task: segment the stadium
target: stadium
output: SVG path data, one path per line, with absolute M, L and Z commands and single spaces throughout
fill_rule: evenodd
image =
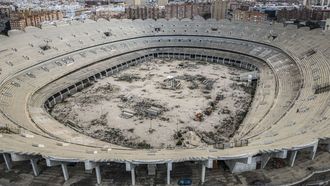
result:
M 282 159 L 287 161 L 287 167 L 294 167 L 296 159 L 307 154 L 310 160 L 315 161 L 319 151 L 325 152 L 325 160 L 319 160 L 323 167 L 310 173 L 329 171 L 330 133 L 330 103 L 329 99 L 330 83 L 330 34 L 316 29 L 302 28 L 298 29 L 292 25 L 274 24 L 258 24 L 224 21 L 206 20 L 196 17 L 195 19 L 171 20 L 105 20 L 78 22 L 41 28 L 29 27 L 24 32 L 12 30 L 8 36 L 0 36 L 1 75 L 0 96 L 1 118 L 0 151 L 9 170 L 17 161 L 30 161 L 34 175 L 38 176 L 40 172 L 38 166 L 42 160 L 49 167 L 61 167 L 65 181 L 69 179 L 68 166 L 72 163 L 84 164 L 85 170 L 95 172 L 96 183 L 101 184 L 102 168 L 113 163 L 122 164 L 131 177 L 131 184 L 136 185 L 136 168 L 145 165 L 153 172 L 159 166 L 164 167 L 166 173 L 162 184 L 170 184 L 175 182 L 171 178 L 176 165 L 183 162 L 194 162 L 201 166 L 200 184 L 208 181 L 207 171 L 213 168 L 217 162 L 223 162 L 232 173 L 236 173 L 265 168 L 271 159 Z M 156 74 L 162 61 L 174 60 L 181 62 L 198 61 L 198 69 L 213 65 L 211 74 L 217 73 L 218 66 L 229 68 L 242 69 L 236 75 L 244 86 L 253 84 L 255 89 L 245 116 L 227 140 L 199 145 L 192 145 L 187 148 L 179 148 L 171 146 L 167 148 L 138 148 L 102 140 L 91 135 L 81 132 L 76 121 L 62 122 L 54 117 L 51 113 L 57 106 L 66 102 L 96 84 L 111 77 L 121 78 L 120 74 L 132 68 L 142 68 L 144 64 L 156 64 Z M 178 87 L 173 70 L 164 80 L 171 82 L 162 86 Z M 134 117 L 137 113 L 124 108 L 121 114 L 129 118 Z M 149 106 L 146 112 L 157 116 L 161 111 Z M 120 117 L 110 110 L 105 116 L 110 120 Z M 194 122 L 198 124 L 200 118 L 197 112 Z M 181 105 L 181 107 L 189 103 L 189 96 Z M 168 129 L 175 130 L 178 125 L 174 125 Z M 203 71 L 205 78 L 210 70 Z M 201 86 L 209 82 L 203 80 Z M 146 121 L 146 131 L 150 125 Z M 220 77 L 223 71 L 215 75 Z M 135 127 L 136 132 L 139 128 L 140 124 Z M 301 180 L 298 178 L 291 183 Z M 189 69 L 183 73 L 190 73 Z M 217 103 L 223 101 L 219 98 Z M 185 85 L 182 79 L 181 84 Z

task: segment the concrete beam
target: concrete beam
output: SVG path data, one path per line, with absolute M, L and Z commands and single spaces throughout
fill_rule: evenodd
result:
M 9 154 L 5 153 L 3 153 L 3 158 L 4 158 L 7 170 L 10 171 L 12 167 L 12 162 Z
M 298 151 L 297 150 L 293 150 L 291 153 L 290 158 L 290 162 L 289 163 L 292 168 L 294 165 L 294 164 L 297 154 Z
M 27 155 L 23 155 L 12 153 L 11 154 L 12 161 L 26 161 L 32 159 L 32 157 Z
M 46 158 L 46 165 L 49 167 L 61 165 L 61 162 L 59 161 L 54 161 Z
M 276 158 L 280 158 L 283 159 L 287 158 L 287 152 L 289 151 L 285 150 L 281 150 L 283 151 L 277 152 L 272 154 L 272 157 Z
M 87 170 L 91 170 L 97 167 L 99 165 L 97 163 L 89 161 L 86 161 L 84 162 L 85 166 L 86 171 Z
M 252 156 L 249 156 L 249 157 L 237 159 L 233 159 L 234 161 L 246 164 L 251 164 L 252 162 Z
M 133 165 L 132 163 L 126 162 L 125 163 L 126 167 L 126 171 L 131 171 L 131 169 Z
M 208 159 L 206 163 L 205 161 L 206 164 L 204 165 L 208 168 L 213 168 L 213 159 Z

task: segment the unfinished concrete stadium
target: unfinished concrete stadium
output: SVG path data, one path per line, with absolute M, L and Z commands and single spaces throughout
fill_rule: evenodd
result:
M 95 173 L 95 183 L 100 184 L 105 179 L 101 171 L 115 163 L 130 174 L 130 185 L 144 185 L 138 178 L 136 170 L 143 166 L 151 176 L 161 169 L 164 173 L 160 179 L 163 185 L 176 184 L 177 177 L 173 173 L 178 165 L 189 161 L 198 170 L 198 180 L 194 185 L 209 183 L 208 173 L 220 166 L 225 167 L 233 174 L 261 170 L 277 161 L 284 162 L 285 170 L 294 170 L 296 159 L 300 157 L 303 161 L 315 165 L 299 175 L 284 179 L 279 178 L 270 184 L 293 184 L 301 182 L 315 174 L 330 171 L 330 100 L 330 34 L 317 30 L 310 30 L 277 24 L 260 24 L 196 19 L 177 20 L 105 20 L 78 22 L 42 28 L 29 27 L 24 31 L 9 31 L 9 37 L 0 36 L 0 80 L 0 100 L 1 120 L 0 149 L 7 169 L 11 170 L 16 163 L 29 161 L 35 177 L 42 176 L 42 163 L 49 169 L 60 166 L 65 181 L 70 180 L 69 174 L 73 164 L 85 166 L 75 168 Z

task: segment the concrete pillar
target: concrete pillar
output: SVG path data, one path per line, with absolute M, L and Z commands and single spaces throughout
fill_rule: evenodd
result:
M 9 154 L 4 153 L 3 155 L 3 159 L 4 158 L 7 170 L 10 171 L 12 167 L 12 162 Z
M 314 160 L 316 153 L 318 145 L 318 143 L 314 144 L 314 146 L 312 147 L 311 156 L 310 154 L 311 160 Z
M 262 154 L 261 159 L 261 167 L 263 170 L 266 166 L 271 157 L 271 155 L 269 154 Z
M 61 168 L 62 166 L 63 175 L 66 182 L 69 178 L 69 176 L 67 168 L 67 164 L 63 163 L 61 163 Z
M 30 159 L 31 164 L 32 166 L 33 172 L 35 176 L 38 176 L 40 172 L 37 164 L 38 160 L 39 159 L 34 158 L 36 159 Z
M 85 170 L 87 171 L 91 171 L 91 173 L 94 168 L 95 170 L 95 171 L 98 185 L 99 184 L 101 184 L 101 172 L 99 163 L 88 161 L 86 161 L 84 162 L 85 166 Z
M 99 165 L 95 167 L 96 176 L 97 180 L 97 184 L 101 184 L 101 175 L 100 166 Z
M 206 160 L 208 161 L 203 161 L 202 164 L 202 170 L 201 179 L 202 185 L 205 181 L 206 168 L 213 168 L 213 160 L 211 159 Z
M 205 181 L 205 177 L 206 167 L 204 163 L 202 165 L 202 172 L 201 179 L 202 185 Z
M 330 152 L 330 144 L 327 144 L 326 150 L 329 152 Z
M 172 162 L 168 162 L 167 165 L 167 185 L 170 185 L 170 173 L 172 170 Z
M 135 168 L 136 167 L 132 166 L 131 171 L 131 175 L 132 185 L 134 186 L 135 184 Z
M 135 165 L 129 162 L 124 163 L 126 164 L 126 171 L 130 171 L 131 173 L 132 186 L 133 185 L 135 185 Z
M 296 157 L 298 151 L 296 150 L 295 150 L 291 152 L 290 161 L 289 163 L 292 168 L 294 165 L 294 164 Z

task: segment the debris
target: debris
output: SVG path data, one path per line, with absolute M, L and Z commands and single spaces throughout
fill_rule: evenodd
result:
M 123 110 L 121 114 L 121 118 L 122 117 L 126 119 L 130 118 L 134 116 L 134 114 L 137 114 L 133 111 L 129 110 Z
M 108 112 L 106 113 L 101 115 L 99 119 L 95 119 L 91 120 L 91 126 L 106 126 L 108 122 L 107 118 Z
M 164 89 L 170 89 L 174 90 L 182 88 L 181 87 L 181 82 L 173 77 L 174 76 L 169 76 L 161 83 L 160 84 L 161 88 Z
M 141 79 L 142 78 L 137 75 L 131 74 L 122 74 L 122 75 L 115 77 L 117 81 L 125 81 L 131 83 L 134 81 Z
M 196 114 L 195 112 L 195 116 L 194 120 L 196 121 L 200 121 L 200 122 L 204 120 L 203 114 L 201 112 L 197 112 Z
M 183 135 L 183 139 L 182 144 L 183 146 L 188 148 L 195 147 L 203 145 L 202 144 L 200 137 L 196 135 L 196 133 L 192 131 L 189 131 Z
M 155 116 L 159 115 L 161 113 L 161 109 L 153 106 L 149 108 L 146 110 L 146 111 L 148 115 Z

